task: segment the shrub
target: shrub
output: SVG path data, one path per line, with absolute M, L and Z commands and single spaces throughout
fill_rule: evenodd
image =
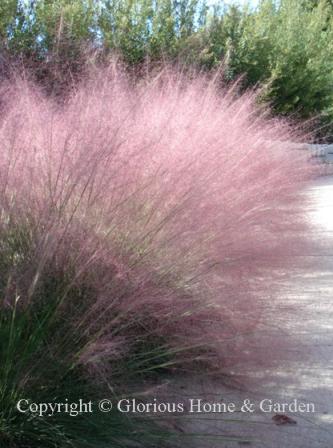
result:
M 220 90 L 211 79 L 198 76 L 190 80 L 167 69 L 134 85 L 116 66 L 98 73 L 75 90 L 63 105 L 54 103 L 35 88 L 22 81 L 3 86 L 0 131 L 0 200 L 1 319 L 2 340 L 0 385 L 3 399 L 13 403 L 23 390 L 52 391 L 65 381 L 68 388 L 86 381 L 126 385 L 139 375 L 178 364 L 187 365 L 200 362 L 223 365 L 238 354 L 234 346 L 256 323 L 265 294 L 272 294 L 270 281 L 279 262 L 287 267 L 289 255 L 304 252 L 304 243 L 296 234 L 303 228 L 301 188 L 310 175 L 306 153 L 293 149 L 291 142 L 297 135 L 286 122 L 268 119 L 266 111 L 256 111 L 254 93 L 237 96 L 233 90 Z M 7 405 L 1 416 L 1 437 L 9 437 L 8 421 L 15 418 Z M 62 373 L 41 376 L 36 369 L 43 361 Z
M 166 60 L 177 61 L 185 66 L 199 66 L 211 71 L 224 62 L 226 79 L 233 81 L 242 75 L 244 88 L 260 84 L 266 88 L 262 99 L 269 101 L 275 112 L 281 115 L 292 114 L 304 118 L 320 115 L 325 126 L 332 122 L 332 102 L 333 64 L 331 56 L 332 50 L 332 3 L 327 0 L 261 0 L 255 9 L 250 2 L 244 6 L 226 5 L 222 2 L 213 5 L 204 0 L 135 0 L 116 0 L 95 2 L 91 0 L 43 0 L 24 2 L 17 0 L 6 0 L 0 8 L 0 19 L 1 53 L 0 76 L 7 76 L 13 66 L 18 67 L 22 63 L 49 92 L 61 95 L 72 81 L 81 79 L 86 72 L 86 61 L 109 59 L 110 54 L 119 55 L 135 69 L 146 71 L 148 65 L 157 65 Z M 327 125 L 320 134 L 329 134 Z
M 211 50 L 219 62 L 223 58 L 227 59 L 229 77 L 244 75 L 244 86 L 252 86 L 259 83 L 266 86 L 264 99 L 269 101 L 279 114 L 297 114 L 304 119 L 316 115 L 325 114 L 332 119 L 332 106 L 333 61 L 331 57 L 332 49 L 332 6 L 325 0 L 321 0 L 310 8 L 308 3 L 295 0 L 284 0 L 280 2 L 273 0 L 263 0 L 254 12 L 245 8 L 241 11 L 234 7 L 211 22 L 209 34 Z

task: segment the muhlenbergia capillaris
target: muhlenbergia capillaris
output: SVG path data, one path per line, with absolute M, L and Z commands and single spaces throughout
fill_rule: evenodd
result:
M 257 109 L 254 92 L 238 95 L 233 88 L 218 88 L 212 80 L 198 75 L 190 79 L 169 69 L 134 84 L 118 67 L 96 73 L 80 85 L 61 103 L 52 100 L 28 82 L 16 79 L 2 86 L 0 130 L 0 278 L 1 300 L 0 329 L 0 446 L 38 447 L 131 446 L 154 446 L 158 432 L 143 420 L 125 418 L 115 411 L 107 417 L 99 415 L 72 419 L 62 415 L 48 419 L 18 414 L 15 404 L 23 396 L 39 401 L 74 399 L 83 396 L 96 397 L 104 390 L 114 393 L 124 390 L 143 375 L 176 366 L 222 365 L 235 357 L 238 337 L 254 326 L 267 291 L 271 301 L 271 279 L 277 264 L 287 266 L 289 255 L 302 253 L 304 245 L 299 236 L 303 226 L 301 189 L 311 173 L 305 152 L 295 149 L 291 143 L 299 137 L 289 124 L 279 119 L 268 119 L 266 111 Z

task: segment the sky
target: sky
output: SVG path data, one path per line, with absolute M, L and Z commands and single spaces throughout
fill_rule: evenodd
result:
M 223 3 L 228 4 L 238 4 L 243 5 L 247 3 L 248 3 L 255 7 L 258 4 L 259 0 L 223 0 Z M 217 4 L 221 2 L 220 0 L 208 0 L 210 4 Z

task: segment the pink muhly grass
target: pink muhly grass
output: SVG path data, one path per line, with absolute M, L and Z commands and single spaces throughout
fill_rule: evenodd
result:
M 33 87 L 21 81 L 2 88 L 2 112 L 0 126 L 0 175 L 1 225 L 2 253 L 8 252 L 9 233 L 21 231 L 20 250 L 13 248 L 8 263 L 2 267 L 6 303 L 10 303 L 15 288 L 26 305 L 35 300 L 41 287 L 50 276 L 66 278 L 59 300 L 59 308 L 69 315 L 76 333 L 86 341 L 77 356 L 78 362 L 95 365 L 106 359 L 117 359 L 129 351 L 138 339 L 162 341 L 183 359 L 185 350 L 198 360 L 209 356 L 202 348 L 214 347 L 214 356 L 231 357 L 229 341 L 235 340 L 255 324 L 266 296 L 271 295 L 271 280 L 278 265 L 286 268 L 291 254 L 303 254 L 305 246 L 300 234 L 304 228 L 302 187 L 312 174 L 305 152 L 293 149 L 292 142 L 300 136 L 285 121 L 267 118 L 265 111 L 258 111 L 253 91 L 238 97 L 232 90 L 218 89 L 212 81 L 200 76 L 191 80 L 167 70 L 134 86 L 119 69 L 101 72 L 78 87 L 64 104 L 60 105 L 45 97 Z M 71 309 L 69 292 L 73 287 L 84 289 L 88 305 L 80 315 Z

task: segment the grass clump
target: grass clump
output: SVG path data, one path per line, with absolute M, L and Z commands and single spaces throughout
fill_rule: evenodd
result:
M 61 415 L 47 419 L 19 415 L 14 407 L 18 399 L 27 397 L 39 402 L 77 400 L 85 394 L 91 399 L 106 391 L 118 396 L 150 373 L 179 365 L 224 365 L 239 354 L 238 338 L 255 325 L 276 266 L 293 254 L 302 254 L 305 246 L 296 235 L 303 228 L 301 188 L 310 175 L 306 154 L 291 147 L 296 134 L 287 123 L 269 119 L 265 111 L 256 111 L 254 93 L 238 96 L 231 90 L 219 90 L 212 80 L 200 77 L 189 80 L 167 69 L 156 77 L 151 76 L 134 86 L 117 67 L 112 66 L 74 89 L 70 98 L 59 106 L 26 82 L 19 81 L 2 87 L 2 111 L 0 119 L 0 237 L 1 349 L 0 386 L 1 396 L 0 441 L 16 447 L 101 446 L 152 446 L 162 436 L 148 420 L 132 418 L 113 412 L 106 418 L 101 415 L 68 419 Z

